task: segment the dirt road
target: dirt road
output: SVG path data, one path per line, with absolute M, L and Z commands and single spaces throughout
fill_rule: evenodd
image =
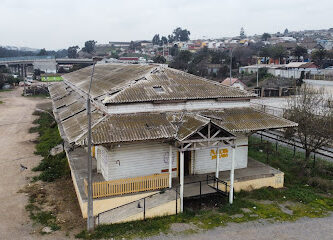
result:
M 174 236 L 170 236 L 160 235 L 149 239 L 160 240 L 164 240 L 168 239 L 177 240 L 239 240 L 333 240 L 333 217 L 332 215 L 328 217 L 311 219 L 307 218 L 301 219 L 295 222 L 270 223 L 266 222 L 233 223 L 225 227 L 221 227 L 197 234 Z
M 0 101 L 5 102 L 0 105 L 0 195 L 1 206 L 0 211 L 0 240 L 19 239 L 37 239 L 41 238 L 46 239 L 60 239 L 58 235 L 40 237 L 39 233 L 35 233 L 32 227 L 27 213 L 25 209 L 27 202 L 27 197 L 22 193 L 17 192 L 28 183 L 27 177 L 32 176 L 31 168 L 37 165 L 41 158 L 33 154 L 35 149 L 33 141 L 37 135 L 28 132 L 29 128 L 33 126 L 32 121 L 36 118 L 32 114 L 38 103 L 50 101 L 46 99 L 36 98 L 25 98 L 21 96 L 22 90 L 21 88 L 8 92 L 0 92 Z M 29 168 L 23 171 L 20 168 L 20 163 Z

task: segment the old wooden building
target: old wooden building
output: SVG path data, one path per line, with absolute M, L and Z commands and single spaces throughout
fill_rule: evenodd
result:
M 92 112 L 92 154 L 94 158 L 93 194 L 94 200 L 94 214 L 100 223 L 109 223 L 133 220 L 175 213 L 184 209 L 183 198 L 218 191 L 228 194 L 232 202 L 233 190 L 250 189 L 266 186 L 283 187 L 283 173 L 266 165 L 248 159 L 248 135 L 258 130 L 292 127 L 297 125 L 285 119 L 270 115 L 250 107 L 250 99 L 257 97 L 254 94 L 160 65 L 100 64 L 95 66 L 95 72 L 91 90 Z M 52 84 L 49 88 L 53 103 L 53 110 L 58 122 L 59 130 L 67 145 L 66 149 L 73 180 L 83 217 L 87 217 L 87 181 L 86 149 L 87 131 L 87 121 L 86 100 L 92 68 L 89 67 L 64 75 L 64 82 Z M 145 205 L 145 214 L 142 214 L 141 204 Z

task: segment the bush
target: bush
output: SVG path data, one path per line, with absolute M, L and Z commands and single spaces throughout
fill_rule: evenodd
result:
M 308 184 L 311 186 L 319 189 L 326 192 L 330 190 L 333 190 L 333 181 L 331 180 L 325 179 L 318 177 L 311 177 L 310 179 L 309 177 Z
M 40 117 L 33 122 L 39 125 L 30 129 L 30 132 L 39 132 L 39 137 L 37 140 L 36 150 L 35 153 L 44 157 L 41 161 L 39 165 L 32 170 L 35 171 L 41 171 L 40 175 L 34 177 L 34 180 L 40 180 L 50 182 L 65 176 L 70 176 L 70 171 L 65 153 L 61 153 L 54 156 L 51 156 L 49 153 L 51 149 L 62 142 L 58 129 L 56 124 L 54 124 L 54 120 L 48 113 L 40 112 L 35 112 L 34 115 L 38 115 Z
M 47 182 L 51 182 L 62 177 L 65 177 L 70 175 L 70 171 L 65 153 L 61 153 L 54 156 L 50 156 L 46 157 L 42 160 L 38 166 L 32 169 L 34 171 L 41 171 L 40 175 L 34 178 L 34 180 L 41 180 Z

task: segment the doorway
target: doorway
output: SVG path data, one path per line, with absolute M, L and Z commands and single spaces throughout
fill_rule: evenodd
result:
M 184 151 L 184 176 L 187 176 L 191 174 L 191 151 Z M 178 168 L 177 166 L 178 172 L 178 176 L 180 176 L 180 154 L 178 151 Z

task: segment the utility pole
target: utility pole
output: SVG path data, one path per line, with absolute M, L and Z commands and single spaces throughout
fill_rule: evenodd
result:
M 258 85 L 259 81 L 259 70 L 258 61 L 258 57 L 256 61 L 257 67 L 257 89 L 258 87 L 259 83 Z
M 232 84 L 232 48 L 230 48 L 230 87 Z
M 92 166 L 91 145 L 91 104 L 90 93 L 93 77 L 95 66 L 95 60 L 94 62 L 89 86 L 89 90 L 87 96 L 87 106 L 88 126 L 88 160 L 87 164 L 88 172 L 88 200 L 87 211 L 88 215 L 87 220 L 87 230 L 90 231 L 94 230 L 94 225 L 93 206 L 92 185 Z

